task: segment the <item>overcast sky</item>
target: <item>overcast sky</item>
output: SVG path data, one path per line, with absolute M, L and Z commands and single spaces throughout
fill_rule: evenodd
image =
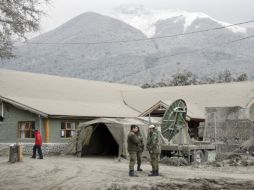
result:
M 224 21 L 230 23 L 235 23 L 254 19 L 254 0 L 104 0 L 106 1 L 98 0 L 51 0 L 50 4 L 46 10 L 47 17 L 43 18 L 41 24 L 41 33 L 48 31 L 53 29 L 74 17 L 82 13 L 89 11 L 95 11 L 101 13 L 110 10 L 115 7 L 122 5 L 131 4 L 143 5 L 145 7 L 159 10 L 162 9 L 170 9 L 174 10 L 178 9 L 187 11 L 202 12 L 218 20 Z M 254 23 L 250 26 L 254 27 Z

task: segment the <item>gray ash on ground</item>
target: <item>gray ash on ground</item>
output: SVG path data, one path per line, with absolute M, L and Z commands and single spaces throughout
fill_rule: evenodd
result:
M 161 164 L 163 164 L 171 166 L 186 166 L 188 165 L 188 161 L 184 158 L 180 157 L 163 157 L 160 161 Z
M 219 190 L 223 189 L 234 190 L 244 189 L 247 190 L 253 190 L 254 188 L 254 182 L 252 181 L 230 181 L 222 179 L 219 180 L 202 178 L 193 178 L 195 179 L 190 179 L 183 181 L 173 181 L 166 183 L 149 184 L 143 185 L 139 185 L 141 184 L 131 186 L 123 184 L 113 184 L 107 189 L 110 190 L 126 190 L 130 189 L 139 190 L 181 190 L 179 189 L 191 190 L 195 189 L 196 190 Z

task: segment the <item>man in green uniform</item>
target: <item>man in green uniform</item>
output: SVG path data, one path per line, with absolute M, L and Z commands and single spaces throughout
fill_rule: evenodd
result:
M 129 164 L 129 176 L 134 176 L 138 177 L 137 176 L 134 172 L 134 166 L 136 162 L 138 149 L 138 138 L 136 134 L 138 130 L 138 126 L 134 125 L 131 125 L 130 132 L 129 132 L 127 141 L 128 145 L 129 159 L 130 159 Z
M 161 151 L 160 142 L 160 136 L 158 131 L 156 130 L 154 125 L 150 125 L 149 127 L 149 131 L 147 139 L 147 150 L 149 151 L 152 168 L 152 173 L 148 175 L 150 176 L 159 176 L 159 159 Z
M 144 150 L 143 136 L 142 135 L 140 132 L 140 130 L 138 126 L 138 130 L 136 134 L 138 138 L 138 144 L 137 159 L 137 171 L 143 171 L 140 166 L 141 166 L 141 163 L 142 153 Z

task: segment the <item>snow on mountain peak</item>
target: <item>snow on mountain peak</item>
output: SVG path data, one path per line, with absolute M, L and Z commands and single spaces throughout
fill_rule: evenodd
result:
M 111 11 L 104 14 L 120 20 L 138 29 L 144 33 L 147 37 L 151 37 L 154 36 L 156 29 L 156 24 L 157 22 L 176 17 L 179 17 L 178 20 L 176 18 L 175 22 L 179 21 L 179 19 L 183 20 L 184 21 L 184 25 L 183 34 L 187 29 L 196 19 L 201 18 L 207 18 L 212 20 L 223 26 L 229 25 L 230 24 L 224 22 L 218 21 L 209 16 L 204 13 L 200 12 L 190 12 L 179 10 L 152 10 L 144 7 L 140 5 L 124 5 L 115 8 Z M 235 33 L 245 33 L 247 28 L 236 26 L 232 27 L 227 28 Z
M 228 27 L 227 29 L 228 29 L 233 32 L 236 33 L 246 33 L 247 32 L 247 28 L 235 25 L 235 26 Z M 224 26 L 228 26 L 232 24 L 220 21 L 216 21 L 221 25 Z

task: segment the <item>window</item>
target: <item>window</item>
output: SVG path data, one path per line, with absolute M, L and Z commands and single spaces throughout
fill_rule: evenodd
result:
M 60 134 L 62 138 L 69 138 L 73 136 L 75 132 L 76 128 L 75 122 L 65 122 L 67 121 L 61 123 L 61 134 Z
M 23 139 L 26 138 L 34 138 L 35 122 L 33 121 L 28 121 L 24 122 L 19 122 L 18 125 L 18 132 L 19 138 Z

